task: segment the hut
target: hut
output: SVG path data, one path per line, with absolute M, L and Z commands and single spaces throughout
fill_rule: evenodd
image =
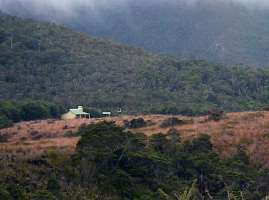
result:
M 78 108 L 74 109 L 70 109 L 69 112 L 66 113 L 61 116 L 62 119 L 65 120 L 80 118 L 90 118 L 90 114 L 83 111 L 83 107 L 82 106 L 78 106 Z

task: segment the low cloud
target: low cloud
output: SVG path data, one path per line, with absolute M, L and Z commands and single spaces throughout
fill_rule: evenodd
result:
M 0 0 L 0 9 L 6 12 L 14 11 L 14 8 L 19 9 L 26 9 L 42 15 L 43 14 L 47 14 L 53 12 L 59 15 L 72 16 L 76 14 L 82 8 L 86 8 L 90 10 L 94 11 L 103 6 L 110 6 L 115 5 L 119 6 L 124 5 L 128 5 L 129 2 L 136 1 L 141 1 L 141 4 L 143 4 L 144 0 Z M 216 4 L 217 3 L 221 3 L 225 2 L 230 3 L 238 3 L 244 5 L 248 7 L 259 7 L 263 8 L 265 7 L 269 7 L 269 0 L 151 0 L 153 4 L 154 3 L 163 2 L 167 3 L 171 2 L 172 3 L 176 2 L 183 3 L 191 5 L 195 5 L 196 3 L 207 2 Z
M 19 5 L 23 7 L 24 8 L 33 8 L 39 11 L 50 9 L 56 10 L 60 12 L 68 13 L 72 13 L 78 9 L 78 8 L 85 7 L 92 9 L 93 9 L 97 6 L 105 5 L 110 4 L 120 4 L 125 2 L 125 0 L 0 0 L 0 8 L 3 10 L 10 9 L 14 6 L 18 6 Z

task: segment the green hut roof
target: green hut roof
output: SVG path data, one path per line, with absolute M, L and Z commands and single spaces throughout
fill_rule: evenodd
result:
M 83 110 L 77 109 L 70 109 L 70 113 L 71 112 L 76 115 L 88 115 L 90 114 L 82 111 Z

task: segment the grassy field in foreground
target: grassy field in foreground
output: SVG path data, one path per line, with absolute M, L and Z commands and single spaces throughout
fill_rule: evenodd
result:
M 96 119 L 78 119 L 66 121 L 60 120 L 44 120 L 18 123 L 10 128 L 0 130 L 1 139 L 0 154 L 14 155 L 26 157 L 39 155 L 48 150 L 56 149 L 68 152 L 73 152 L 77 143 L 80 138 L 72 136 L 72 133 L 76 132 L 82 124 L 90 124 L 102 121 L 114 121 L 119 125 L 124 125 L 125 122 L 134 119 L 143 118 L 147 125 L 141 128 L 135 128 L 129 129 L 133 132 L 141 132 L 150 135 L 158 133 L 166 134 L 171 128 L 177 129 L 181 134 L 184 139 L 190 139 L 201 134 L 206 134 L 210 135 L 215 151 L 223 157 L 232 156 L 238 145 L 244 146 L 247 150 L 253 163 L 269 167 L 269 154 L 267 150 L 269 146 L 269 112 L 241 112 L 239 113 L 230 113 L 225 115 L 224 119 L 217 121 L 208 120 L 208 116 L 196 117 L 173 116 L 157 115 L 126 116 Z M 166 123 L 173 117 L 179 119 L 180 124 L 172 125 Z

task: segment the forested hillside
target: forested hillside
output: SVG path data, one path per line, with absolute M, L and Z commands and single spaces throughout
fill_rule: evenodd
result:
M 105 1 L 98 1 L 92 0 L 88 2 L 95 2 L 93 7 L 89 6 L 82 6 L 80 3 L 74 4 L 79 6 L 71 10 L 71 15 L 56 8 L 56 12 L 51 12 L 52 8 L 49 6 L 36 9 L 36 5 L 24 1 L 12 0 L 14 1 L 6 1 L 6 6 L 2 8 L 7 12 L 16 15 L 49 21 L 54 21 L 98 37 L 102 37 L 111 38 L 117 41 L 144 48 L 149 51 L 174 55 L 180 58 L 197 59 L 202 59 L 229 64 L 238 64 L 242 63 L 251 66 L 268 66 L 269 22 L 268 7 L 255 7 L 255 3 L 245 7 L 246 2 L 256 2 L 254 1 L 218 0 L 215 1 L 209 0 L 171 0 L 167 1 L 161 0 L 148 0 L 147 2 L 140 0 L 123 0 Z M 243 2 L 242 4 L 233 2 Z
M 90 107 L 111 109 L 121 107 L 127 112 L 136 112 L 147 111 L 159 113 L 180 113 L 189 114 L 205 112 L 214 107 L 219 107 L 230 111 L 252 109 L 268 104 L 269 71 L 264 69 L 253 69 L 241 67 L 228 67 L 212 64 L 202 61 L 181 61 L 174 58 L 152 55 L 140 49 L 129 47 L 105 40 L 96 39 L 54 24 L 34 22 L 4 15 L 0 17 L 0 100 L 42 99 L 60 103 L 68 106 L 80 104 Z

